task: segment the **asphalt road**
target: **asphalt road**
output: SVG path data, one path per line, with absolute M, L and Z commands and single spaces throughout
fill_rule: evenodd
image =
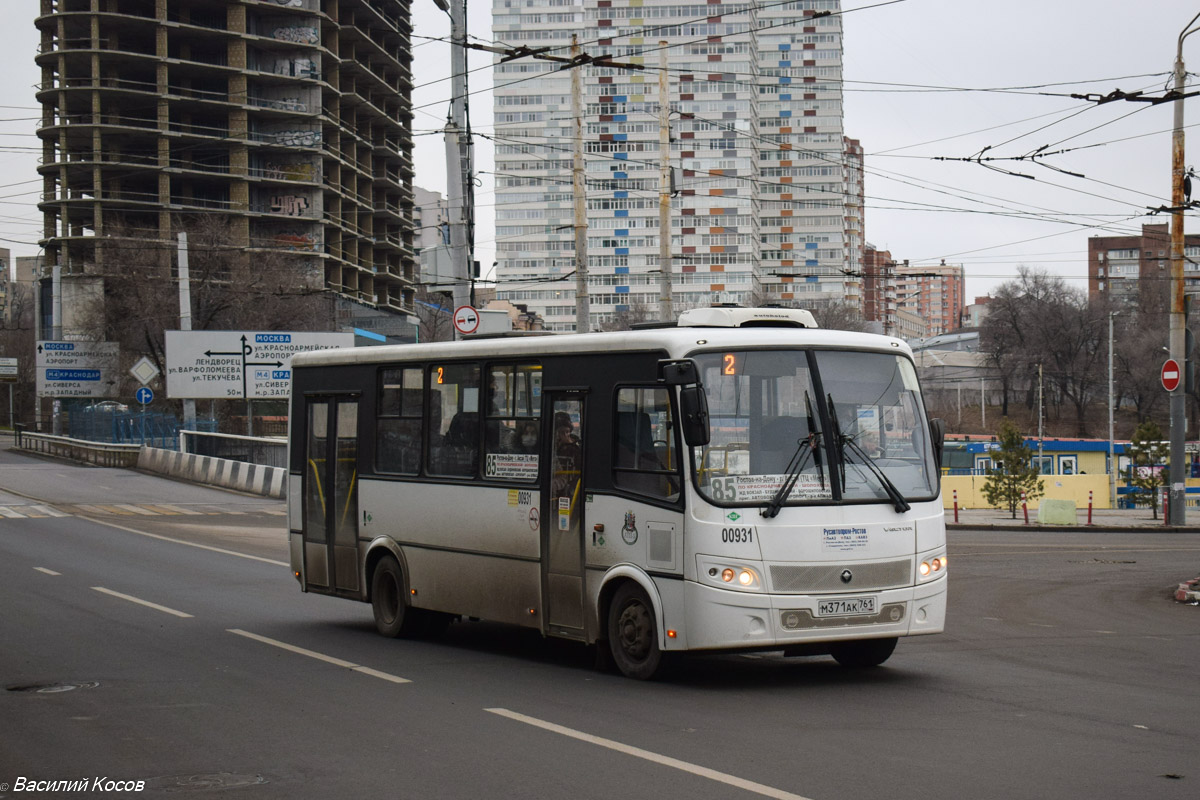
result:
M 949 633 L 904 641 L 884 668 L 847 672 L 828 659 L 787 659 L 775 654 L 692 658 L 664 682 L 641 683 L 594 671 L 587 648 L 488 623 L 458 623 L 438 641 L 385 640 L 374 633 L 369 606 L 302 594 L 287 570 L 283 504 L 130 472 L 71 466 L 0 452 L 0 686 L 0 797 L 31 795 L 11 791 L 18 781 L 145 781 L 141 796 L 472 798 L 915 798 L 1191 798 L 1200 784 L 1197 712 L 1200 707 L 1200 610 L 1169 599 L 1176 582 L 1200 573 L 1200 534 L 952 533 Z

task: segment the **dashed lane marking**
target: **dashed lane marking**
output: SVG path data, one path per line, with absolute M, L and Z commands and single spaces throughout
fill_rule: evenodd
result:
M 227 629 L 228 632 L 285 650 L 391 682 L 399 684 L 411 683 L 408 679 L 355 664 L 347 661 L 256 634 L 239 629 Z
M 102 587 L 90 587 L 95 591 L 118 598 L 156 610 L 182 618 L 192 618 L 193 615 L 135 597 Z
M 47 575 L 54 576 L 61 576 L 61 573 L 42 567 L 34 567 L 35 571 L 38 571 Z
M 810 800 L 802 796 L 715 770 L 590 734 L 501 708 L 483 709 L 488 712 L 565 736 L 668 767 L 776 800 Z
M 288 567 L 290 563 L 277 560 L 212 546 L 170 537 L 139 530 L 92 517 L 84 517 L 89 521 L 96 524 L 155 539 L 205 550 L 284 567 Z

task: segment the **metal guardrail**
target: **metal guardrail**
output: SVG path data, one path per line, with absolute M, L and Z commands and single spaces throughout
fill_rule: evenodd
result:
M 213 457 L 272 467 L 287 467 L 287 438 L 255 437 L 209 432 L 180 430 L 179 434 L 180 440 L 180 452 Z
M 132 467 L 136 466 L 142 445 L 100 443 L 41 433 L 33 433 L 25 431 L 23 426 L 18 425 L 14 437 L 14 449 L 30 451 L 95 465 L 109 467 Z

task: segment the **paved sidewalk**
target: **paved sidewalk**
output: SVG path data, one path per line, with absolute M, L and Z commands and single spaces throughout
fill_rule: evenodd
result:
M 1189 532 L 1200 533 L 1200 509 L 1188 509 L 1187 524 L 1183 526 L 1164 526 L 1161 509 L 1156 520 L 1149 508 L 1127 509 L 1094 509 L 1092 515 L 1092 526 L 1087 526 L 1088 516 L 1087 507 L 1077 510 L 1076 525 L 1043 525 L 1038 523 L 1036 509 L 1029 509 L 1029 524 L 1025 526 L 1022 511 L 1018 508 L 1015 520 L 1007 510 L 987 509 L 958 509 L 958 524 L 954 524 L 954 509 L 946 509 L 946 524 L 950 529 L 983 528 L 998 530 L 1110 531 L 1163 532 Z

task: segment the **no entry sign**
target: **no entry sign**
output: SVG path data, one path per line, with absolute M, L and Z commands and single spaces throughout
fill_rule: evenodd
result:
M 1164 364 L 1161 371 L 1161 381 L 1164 388 L 1167 392 L 1172 392 L 1179 386 L 1181 377 L 1181 370 L 1178 362 L 1173 359 L 1168 359 Z

